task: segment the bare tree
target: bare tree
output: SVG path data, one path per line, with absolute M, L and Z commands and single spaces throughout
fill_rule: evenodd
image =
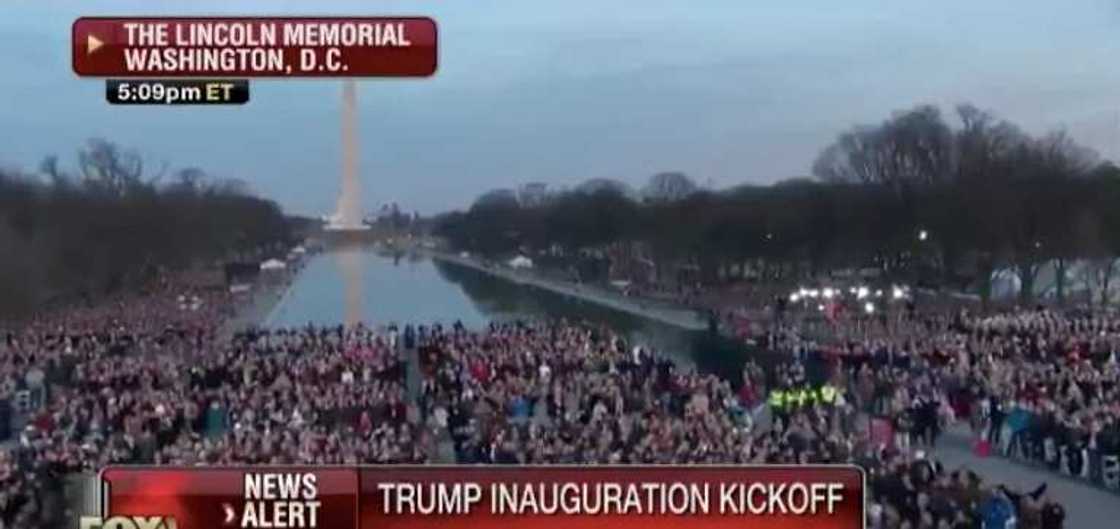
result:
M 122 195 L 142 183 L 144 165 L 142 157 L 134 151 L 122 149 L 112 142 L 98 138 L 88 140 L 86 147 L 79 151 L 78 157 L 79 167 L 86 183 L 114 195 Z
M 840 135 L 835 143 L 826 148 L 814 163 L 813 173 L 825 181 L 887 185 L 901 195 L 911 188 L 932 185 L 945 179 L 950 172 L 953 160 L 953 134 L 936 107 L 924 105 L 895 115 L 878 126 L 860 126 Z
M 670 202 L 681 200 L 697 192 L 699 188 L 688 176 L 680 172 L 663 172 L 652 176 L 643 191 L 644 197 L 648 200 Z
M 259 248 L 287 238 L 287 223 L 277 204 L 250 196 L 243 183 L 222 183 L 218 188 L 204 188 L 204 172 L 190 167 L 179 172 L 180 182 L 161 189 L 143 179 L 144 166 L 138 155 L 104 140 L 93 140 L 79 152 L 79 167 L 84 180 L 76 186 L 60 167 L 55 156 L 45 158 L 38 169 L 46 178 L 0 170 L 0 255 L 13 257 L 0 260 L 0 314 L 15 314 L 40 306 L 45 300 L 90 296 L 139 284 L 155 268 L 176 268 L 217 259 L 244 249 Z

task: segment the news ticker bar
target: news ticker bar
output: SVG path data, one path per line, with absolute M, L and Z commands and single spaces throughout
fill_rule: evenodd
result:
M 438 31 L 434 19 L 423 17 L 164 17 L 82 17 L 72 25 L 72 67 L 79 76 L 118 77 L 424 77 L 434 74 L 438 60 Z
M 109 103 L 128 105 L 190 105 L 243 104 L 249 101 L 249 82 L 245 80 L 204 80 L 188 79 L 170 80 L 160 79 L 140 80 L 126 79 L 128 80 L 112 79 L 106 81 L 106 98 Z
M 865 487 L 863 471 L 853 466 L 800 466 L 504 467 L 389 466 L 383 467 L 141 468 L 131 467 L 108 468 L 101 473 L 102 517 L 83 517 L 82 528 L 214 529 L 218 528 L 319 529 L 508 529 L 513 522 L 521 529 L 582 529 L 589 527 L 664 529 L 687 526 L 691 529 L 718 529 L 747 526 L 758 529 L 855 529 L 863 527 Z

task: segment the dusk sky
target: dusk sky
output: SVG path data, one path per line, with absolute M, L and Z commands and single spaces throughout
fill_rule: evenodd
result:
M 484 190 L 535 181 L 566 187 L 590 178 L 615 178 L 640 186 L 653 172 L 684 171 L 700 183 L 720 188 L 748 182 L 764 183 L 807 174 L 816 154 L 841 131 L 855 124 L 880 122 L 895 110 L 933 102 L 950 114 L 955 103 L 973 102 L 1036 133 L 1061 127 L 1109 159 L 1120 155 L 1120 2 L 1104 0 L 944 0 L 939 2 L 857 1 L 837 2 L 655 1 L 494 2 L 485 0 L 412 2 L 364 1 L 6 1 L 0 8 L 0 127 L 0 166 L 33 171 L 44 155 L 57 154 L 72 169 L 76 150 L 90 137 L 103 137 L 142 152 L 152 165 L 199 166 L 217 176 L 244 179 L 258 193 L 297 213 L 318 214 L 333 209 L 339 186 L 340 80 L 255 80 L 250 103 L 242 107 L 123 107 L 106 104 L 102 79 L 77 79 L 70 66 L 70 26 L 79 16 L 182 15 L 427 15 L 439 23 L 440 65 L 435 77 L 416 80 L 361 80 L 358 86 L 363 201 L 368 209 L 387 200 L 428 213 L 463 207 Z

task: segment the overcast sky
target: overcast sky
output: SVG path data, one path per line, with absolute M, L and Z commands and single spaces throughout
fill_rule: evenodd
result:
M 218 176 L 244 179 L 259 193 L 298 213 L 321 213 L 333 208 L 339 184 L 339 80 L 252 81 L 251 103 L 242 107 L 116 107 L 106 104 L 102 80 L 76 78 L 70 67 L 69 30 L 75 17 L 96 15 L 225 14 L 430 15 L 439 23 L 440 67 L 435 77 L 417 80 L 364 80 L 359 83 L 361 170 L 366 207 L 389 200 L 426 213 L 465 206 L 482 191 L 536 180 L 566 186 L 594 177 L 616 178 L 638 185 L 655 172 L 678 169 L 715 188 L 806 175 L 817 152 L 845 127 L 882 121 L 891 111 L 923 103 L 940 104 L 945 111 L 966 100 L 1016 122 L 1033 133 L 1062 127 L 1109 159 L 1120 154 L 1120 3 L 1113 0 L 1003 0 L 754 2 L 746 1 L 569 0 L 552 2 L 437 1 L 423 2 L 353 1 L 42 1 L 4 0 L 0 14 L 0 165 L 33 170 L 44 155 L 59 154 L 71 167 L 76 149 L 89 137 L 105 137 L 174 167 L 199 166 Z

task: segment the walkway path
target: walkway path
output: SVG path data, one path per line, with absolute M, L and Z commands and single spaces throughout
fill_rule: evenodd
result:
M 619 293 L 592 285 L 572 283 L 544 277 L 532 270 L 516 270 L 500 265 L 494 266 L 483 264 L 475 259 L 432 250 L 425 248 L 424 252 L 433 259 L 470 268 L 519 284 L 526 285 L 582 300 L 687 330 L 704 330 L 708 328 L 708 323 L 705 317 L 696 310 L 684 307 L 672 306 L 666 303 L 625 296 Z
M 243 301 L 232 316 L 219 329 L 221 339 L 228 339 L 235 333 L 251 327 L 270 327 L 277 316 L 277 311 L 281 310 L 303 268 L 302 261 L 289 265 L 293 267 L 287 271 L 282 279 L 276 278 L 269 280 L 259 277 L 254 281 L 248 294 L 250 299 Z
M 1032 489 L 1042 482 L 1048 483 L 1047 494 L 1065 505 L 1067 516 L 1066 527 L 1070 529 L 1092 529 L 1108 527 L 1117 527 L 1120 522 L 1120 494 L 1104 490 L 1078 480 L 1044 469 L 996 456 L 985 458 L 978 457 L 971 451 L 971 436 L 966 426 L 958 425 L 950 429 L 942 438 L 935 452 L 937 458 L 950 470 L 962 466 L 973 469 L 989 483 L 1003 483 L 1018 489 Z
M 405 372 L 405 387 L 408 399 L 412 402 L 419 401 L 423 374 L 422 375 L 420 366 L 419 355 L 417 348 L 407 349 L 404 349 L 404 361 L 406 365 Z

